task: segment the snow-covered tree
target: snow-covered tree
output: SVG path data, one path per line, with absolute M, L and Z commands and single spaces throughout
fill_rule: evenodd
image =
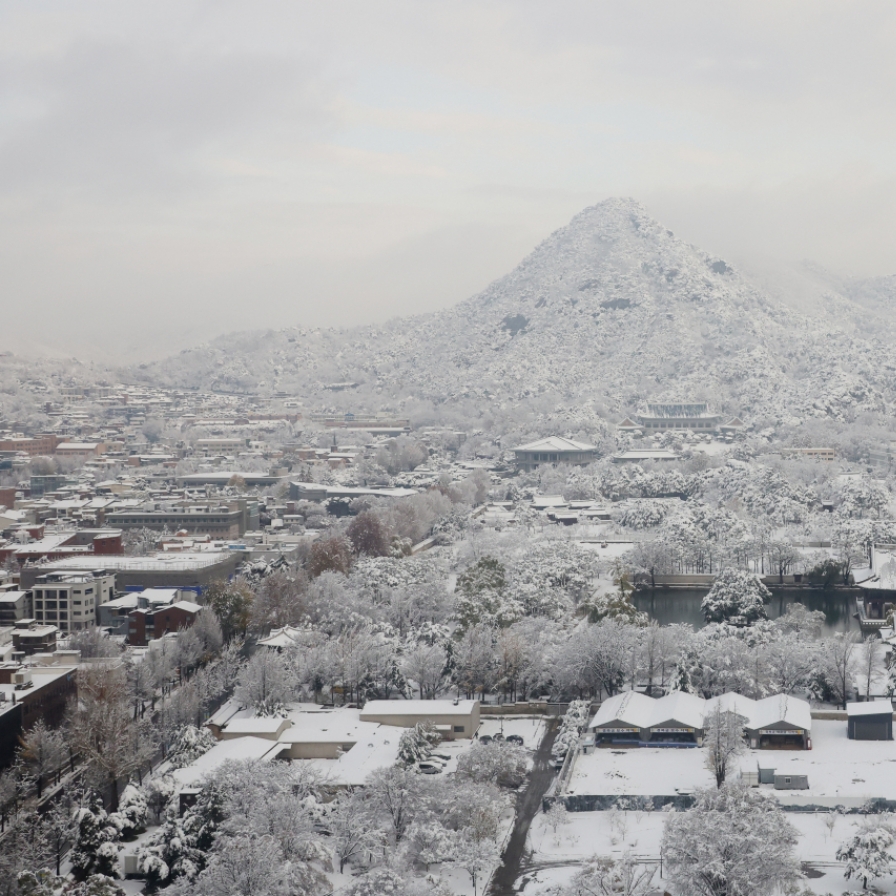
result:
M 455 833 L 454 840 L 448 861 L 456 867 L 466 871 L 470 878 L 474 892 L 474 896 L 478 895 L 478 884 L 495 866 L 500 858 L 500 853 L 496 843 L 490 839 L 478 839 L 468 831 L 463 830 Z
M 142 788 L 131 782 L 122 791 L 117 811 L 110 816 L 110 821 L 118 828 L 120 837 L 124 839 L 130 839 L 144 830 L 149 811 L 146 795 Z
M 586 862 L 569 883 L 559 891 L 558 896 L 649 896 L 655 892 L 653 881 L 656 874 L 656 866 L 644 865 L 628 853 L 618 858 L 611 858 L 595 856 Z
M 297 698 L 297 683 L 287 655 L 274 651 L 265 650 L 256 652 L 238 674 L 235 696 L 243 704 L 253 708 L 259 716 L 271 716 L 282 715 L 285 711 L 285 705 Z
M 171 803 L 166 810 L 161 825 L 137 851 L 137 859 L 140 870 L 145 876 L 150 889 L 167 885 L 180 878 L 195 879 L 205 863 L 205 856 L 197 845 L 197 817 L 195 813 L 187 813 L 182 817 L 176 804 Z
M 240 834 L 223 838 L 212 852 L 207 866 L 189 885 L 189 892 L 198 896 L 220 896 L 224 894 L 239 894 L 243 896 L 294 896 L 298 893 L 321 896 L 327 891 L 327 882 L 321 873 L 304 861 L 285 861 L 276 839 L 269 835 Z
M 885 827 L 868 826 L 858 831 L 838 848 L 836 855 L 837 860 L 846 864 L 844 875 L 846 879 L 854 878 L 862 881 L 863 889 L 867 889 L 868 883 L 891 873 L 893 860 L 890 850 L 894 842 L 893 834 Z
M 405 766 L 412 766 L 418 762 L 426 759 L 431 755 L 433 748 L 441 742 L 441 736 L 431 721 L 426 720 L 418 723 L 411 728 L 404 731 L 399 740 L 398 761 Z
M 800 877 L 799 864 L 794 854 L 797 834 L 774 798 L 750 789 L 726 784 L 720 788 L 698 791 L 692 809 L 670 814 L 666 822 L 662 846 L 666 876 L 679 891 L 698 896 L 762 896 Z
M 560 760 L 567 755 L 570 749 L 574 749 L 578 743 L 579 738 L 590 720 L 590 701 L 584 700 L 572 700 L 569 705 L 561 721 L 561 725 L 552 748 L 552 755 Z
M 109 789 L 112 800 L 110 805 L 113 811 L 117 808 L 119 782 L 140 770 L 155 752 L 157 731 L 146 719 L 132 720 L 130 716 L 126 671 L 121 666 L 99 664 L 79 668 L 78 680 L 78 700 L 70 708 L 67 723 L 67 734 L 70 749 L 81 756 L 91 781 L 97 788 Z
M 373 824 L 367 811 L 363 794 L 359 792 L 351 793 L 347 792 L 339 795 L 335 801 L 328 804 L 321 825 L 327 836 L 327 843 L 332 851 L 340 873 L 344 872 L 346 864 L 350 862 L 369 863 L 382 853 L 385 839 L 382 832 Z
M 717 704 L 704 720 L 705 731 L 703 744 L 706 766 L 714 775 L 717 787 L 721 788 L 725 781 L 731 764 L 737 757 L 745 752 L 747 748 L 744 736 L 744 728 L 748 720 L 734 712 L 722 710 L 721 706 Z
M 401 661 L 401 670 L 407 680 L 416 684 L 419 690 L 421 699 L 435 699 L 447 686 L 446 668 L 448 659 L 445 649 L 441 645 L 421 643 L 416 645 L 405 654 Z
M 77 814 L 77 832 L 74 845 L 69 859 L 75 877 L 82 881 L 93 874 L 100 874 L 117 878 L 117 870 L 120 832 L 112 817 L 104 810 L 102 800 L 96 796 L 88 807 L 80 809 Z
M 751 625 L 758 620 L 768 618 L 765 608 L 771 599 L 771 594 L 755 574 L 747 573 L 731 568 L 726 568 L 721 571 L 700 606 L 707 622 L 725 622 L 732 625 L 743 626 Z
M 398 767 L 391 767 L 378 770 L 368 779 L 366 789 L 367 804 L 373 816 L 389 834 L 392 843 L 399 843 L 403 838 L 424 800 L 424 784 L 420 776 L 411 771 Z
M 186 725 L 181 728 L 168 752 L 167 757 L 172 768 L 177 769 L 189 766 L 218 743 L 208 728 L 198 728 L 192 725 Z
M 861 642 L 861 635 L 857 632 L 837 632 L 832 637 L 824 639 L 821 643 L 819 662 L 816 677 L 810 685 L 819 699 L 839 704 L 844 708 L 853 689 L 858 656 L 858 646 Z
M 85 881 L 74 881 L 70 878 L 54 875 L 49 871 L 44 869 L 36 872 L 31 870 L 21 872 L 17 879 L 19 896 L 125 896 L 125 891 L 110 877 L 100 874 L 90 875 Z
M 468 778 L 475 782 L 486 782 L 509 788 L 517 788 L 524 782 L 529 766 L 529 759 L 526 749 L 504 741 L 493 741 L 489 743 L 475 743 L 458 758 L 457 773 L 458 778 Z
M 20 737 L 20 746 L 18 757 L 23 771 L 35 779 L 38 800 L 42 797 L 43 790 L 48 778 L 58 771 L 68 758 L 68 749 L 61 731 L 49 727 L 42 718 L 25 734 Z

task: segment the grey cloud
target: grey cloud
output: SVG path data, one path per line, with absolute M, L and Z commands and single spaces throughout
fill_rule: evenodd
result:
M 5 96 L 15 97 L 22 121 L 0 145 L 0 184 L 6 191 L 53 188 L 109 190 L 120 197 L 122 190 L 190 189 L 209 175 L 204 153 L 233 151 L 234 143 L 244 152 L 256 134 L 276 121 L 295 135 L 309 139 L 325 131 L 334 119 L 326 84 L 306 61 L 241 52 L 191 52 L 182 46 L 151 43 L 136 46 L 79 39 L 56 60 L 7 62 L 0 71 Z

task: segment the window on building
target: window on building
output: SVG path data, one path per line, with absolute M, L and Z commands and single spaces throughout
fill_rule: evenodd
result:
M 462 725 L 454 725 L 453 728 L 454 733 L 462 733 L 465 731 L 465 727 Z

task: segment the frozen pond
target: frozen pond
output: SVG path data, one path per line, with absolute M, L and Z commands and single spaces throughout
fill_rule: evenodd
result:
M 852 617 L 855 610 L 855 592 L 846 590 L 826 591 L 819 589 L 797 588 L 781 588 L 772 590 L 772 599 L 767 609 L 770 618 L 776 618 L 785 613 L 788 606 L 793 603 L 803 603 L 808 609 L 824 611 L 826 619 L 826 633 L 859 629 L 858 622 Z M 696 629 L 704 625 L 701 604 L 707 589 L 681 589 L 636 591 L 631 597 L 635 606 L 660 624 L 683 623 L 690 624 Z

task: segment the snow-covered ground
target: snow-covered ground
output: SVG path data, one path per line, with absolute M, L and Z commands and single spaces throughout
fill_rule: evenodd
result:
M 570 794 L 655 795 L 673 795 L 679 790 L 689 790 L 710 785 L 714 779 L 704 765 L 704 750 L 697 748 L 680 749 L 646 748 L 598 749 L 586 755 L 578 755 L 566 792 Z
M 778 774 L 808 775 L 809 789 L 802 791 L 779 791 L 775 794 L 788 805 L 815 804 L 857 806 L 872 798 L 896 799 L 896 741 L 852 741 L 848 739 L 846 721 L 812 720 L 812 751 L 784 751 L 752 750 L 739 759 L 739 769 L 755 772 L 757 765 L 776 770 Z M 683 749 L 633 748 L 629 749 L 599 749 L 587 755 L 579 755 L 567 790 L 568 794 L 674 795 L 677 791 L 709 786 L 713 779 L 704 764 L 705 752 L 698 748 Z
M 528 896 L 542 896 L 553 886 L 568 882 L 583 861 L 593 855 L 618 856 L 628 853 L 657 866 L 657 885 L 667 882 L 659 874 L 660 849 L 666 812 L 610 812 L 569 813 L 565 822 L 555 831 L 551 829 L 547 816 L 542 813 L 533 822 L 528 843 L 533 852 L 530 868 L 520 881 L 519 892 Z M 805 884 L 812 893 L 838 895 L 856 890 L 843 878 L 843 865 L 835 861 L 836 850 L 854 831 L 858 819 L 827 812 L 814 814 L 789 813 L 787 817 L 800 834 L 796 852 L 801 861 L 811 866 Z

